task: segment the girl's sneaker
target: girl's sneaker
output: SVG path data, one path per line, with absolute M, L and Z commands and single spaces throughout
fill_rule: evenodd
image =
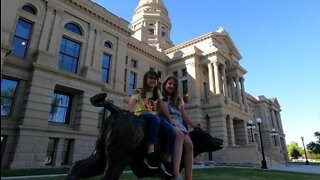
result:
M 144 157 L 144 162 L 148 167 L 150 169 L 159 169 L 159 165 L 160 165 L 159 161 L 158 161 L 154 152 L 147 154 L 145 158 Z
M 173 167 L 172 163 L 170 162 L 164 162 L 160 164 L 161 169 L 163 172 L 165 174 L 170 177 L 174 176 L 172 175 Z

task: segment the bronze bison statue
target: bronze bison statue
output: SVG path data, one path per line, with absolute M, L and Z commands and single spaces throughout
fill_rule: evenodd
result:
M 77 161 L 72 165 L 67 177 L 68 180 L 77 180 L 81 178 L 87 178 L 103 174 L 102 179 L 109 180 L 118 180 L 126 166 L 130 165 L 132 171 L 138 178 L 151 177 L 163 177 L 167 179 L 171 179 L 165 176 L 160 170 L 149 169 L 143 162 L 143 158 L 146 152 L 147 146 L 146 140 L 144 138 L 144 121 L 136 116 L 114 105 L 112 101 L 106 99 L 106 92 L 93 96 L 90 100 L 93 106 L 104 107 L 112 113 L 105 119 L 98 135 L 94 152 L 90 156 L 85 159 Z M 197 128 L 190 132 L 190 136 L 194 144 L 194 157 L 204 152 L 216 151 L 222 148 L 223 141 L 221 139 L 212 137 L 209 133 L 199 128 Z M 163 144 L 165 140 L 160 132 L 158 146 L 157 144 L 156 151 L 157 155 L 161 160 L 162 154 L 161 144 Z M 183 164 L 181 164 L 180 169 L 183 170 Z

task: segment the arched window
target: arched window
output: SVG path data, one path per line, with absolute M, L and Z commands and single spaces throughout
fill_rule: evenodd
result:
M 149 23 L 148 32 L 149 30 L 149 35 L 155 35 L 155 25 L 153 23 Z
M 166 35 L 166 29 L 167 28 L 163 27 L 162 26 L 161 37 L 165 37 Z
M 112 47 L 112 43 L 109 41 L 107 41 L 104 43 L 104 47 L 109 48 L 111 49 Z
M 12 48 L 11 54 L 17 56 L 21 57 L 25 57 L 29 45 L 31 34 L 33 24 L 31 22 L 23 20 L 24 19 L 19 19 L 17 23 L 16 30 L 11 44 Z
M 22 11 L 23 10 L 34 15 L 38 14 L 37 13 L 36 9 L 32 6 L 30 5 L 25 5 L 22 7 Z
M 82 31 L 81 30 L 76 24 L 72 23 L 68 23 L 64 25 L 64 28 L 68 30 L 77 34 L 82 35 Z

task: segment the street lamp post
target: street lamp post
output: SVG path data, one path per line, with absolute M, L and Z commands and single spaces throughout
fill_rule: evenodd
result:
M 275 129 L 276 128 L 272 128 L 271 132 L 271 136 L 273 136 L 274 141 L 274 145 L 277 146 L 276 139 L 276 137 L 278 134 Z
M 258 125 L 259 129 L 260 139 L 261 144 L 261 148 L 263 159 L 261 162 L 262 166 L 260 167 L 263 169 L 267 169 L 267 166 L 265 158 L 263 143 L 261 129 L 261 124 L 262 120 L 261 118 L 257 118 L 256 121 Z
M 251 142 L 254 142 L 253 133 L 253 129 L 255 129 L 255 125 L 254 125 L 252 120 L 249 120 L 247 124 L 247 128 L 250 129 L 251 135 Z
M 304 150 L 306 160 L 305 163 L 307 165 L 309 165 L 309 160 L 308 162 L 307 154 L 305 148 L 304 141 L 304 137 L 303 136 L 301 137 Z

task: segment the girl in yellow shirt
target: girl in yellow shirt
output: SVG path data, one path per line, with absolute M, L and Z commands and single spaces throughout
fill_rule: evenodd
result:
M 155 154 L 155 145 L 157 141 L 158 137 L 159 129 L 163 128 L 166 133 L 168 143 L 166 148 L 167 162 L 161 165 L 162 169 L 167 176 L 172 176 L 172 167 L 169 166 L 173 152 L 175 140 L 175 128 L 168 123 L 173 122 L 169 115 L 168 109 L 166 108 L 166 104 L 162 101 L 163 97 L 160 92 L 158 88 L 158 81 L 159 79 L 157 73 L 151 70 L 144 74 L 143 83 L 143 87 L 139 89 L 135 90 L 129 102 L 128 106 L 128 110 L 146 121 L 147 130 L 146 134 L 148 143 L 147 155 L 144 159 L 144 163 L 151 169 L 157 169 L 161 166 Z M 161 110 L 168 119 L 169 122 L 160 119 L 160 118 L 157 114 L 157 107 L 161 109 Z

